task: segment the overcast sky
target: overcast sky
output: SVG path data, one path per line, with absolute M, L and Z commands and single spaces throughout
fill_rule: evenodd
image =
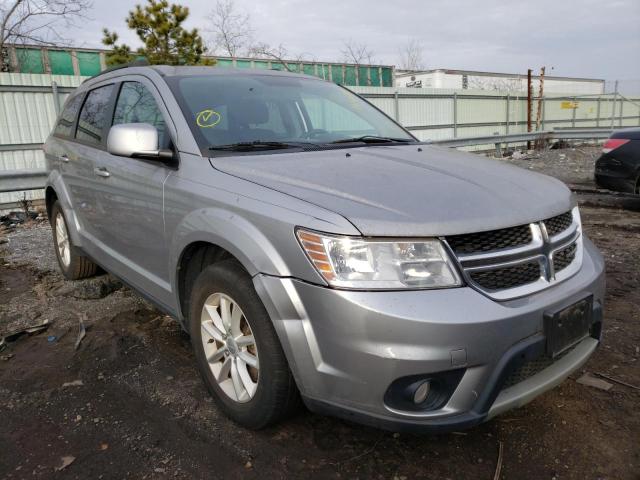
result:
M 350 38 L 369 47 L 380 64 L 398 64 L 398 50 L 410 38 L 417 38 L 424 46 L 424 59 L 428 68 L 444 68 L 521 73 L 530 67 L 536 70 L 545 64 L 548 75 L 574 76 L 613 79 L 640 79 L 640 0 L 510 0 L 413 0 L 376 2 L 372 0 L 236 0 L 237 9 L 250 14 L 256 39 L 271 44 L 284 44 L 291 53 L 305 53 L 320 61 L 342 61 L 341 51 L 344 41 Z M 135 2 L 124 0 L 95 0 L 90 22 L 83 22 L 74 35 L 77 46 L 100 47 L 101 29 L 105 27 L 118 32 L 124 40 L 136 46 L 136 34 L 127 30 L 124 19 Z M 180 1 L 192 11 L 187 25 L 205 30 L 207 26 L 206 17 L 215 2 L 211 0 Z

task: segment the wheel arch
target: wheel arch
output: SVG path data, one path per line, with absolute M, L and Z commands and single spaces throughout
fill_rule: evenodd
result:
M 80 233 L 80 224 L 73 208 L 69 193 L 65 184 L 59 172 L 55 170 L 50 172 L 45 185 L 45 206 L 49 219 L 51 215 L 51 209 L 57 200 L 60 204 L 61 208 L 65 215 L 70 236 L 75 246 L 82 248 L 83 244 L 83 239 Z
M 172 288 L 176 295 L 176 302 L 181 320 L 185 319 L 188 308 L 188 289 L 190 282 L 195 279 L 194 268 L 199 272 L 207 266 L 217 261 L 234 258 L 245 270 L 252 277 L 259 273 L 264 273 L 281 276 L 289 276 L 290 272 L 286 263 L 270 240 L 252 223 L 234 213 L 220 209 L 202 209 L 185 217 L 176 228 L 171 250 L 170 271 L 174 272 L 172 283 Z M 224 230 L 220 229 L 220 225 L 224 225 Z
M 58 198 L 58 196 L 56 192 L 52 186 L 47 186 L 45 190 L 45 205 L 48 218 L 51 219 L 51 212 L 53 205 Z
M 236 260 L 241 264 L 236 257 L 220 246 L 206 241 L 194 241 L 186 246 L 181 253 L 177 266 L 176 277 L 176 286 L 178 297 L 178 306 L 181 318 L 186 318 L 189 306 L 189 289 L 199 274 L 207 267 L 223 260 L 232 259 Z

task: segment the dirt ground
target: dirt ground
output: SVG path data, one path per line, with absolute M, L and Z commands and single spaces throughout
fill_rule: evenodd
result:
M 108 275 L 80 282 L 65 282 L 58 272 L 46 221 L 18 227 L 4 236 L 8 242 L 0 245 L 0 336 L 14 330 L 48 321 L 50 325 L 45 331 L 20 337 L 0 353 L 0 478 L 68 478 L 87 479 L 154 478 L 205 479 L 228 478 L 489 479 L 640 479 L 640 389 L 640 352 L 640 212 L 594 206 L 589 201 L 582 211 L 585 230 L 605 256 L 608 270 L 603 344 L 580 372 L 525 407 L 507 413 L 471 430 L 438 436 L 417 436 L 379 431 L 303 411 L 279 426 L 258 432 L 245 431 L 222 416 L 209 397 L 197 373 L 189 340 L 176 324 Z M 564 150 L 546 153 L 544 158 L 507 159 L 525 168 L 549 171 L 570 184 L 589 188 L 595 154 L 591 151 Z M 612 387 L 606 391 L 575 382 L 583 373 L 602 374 L 633 386 L 608 380 Z M 80 318 L 86 326 L 86 336 L 75 351 Z M 495 477 L 501 445 L 501 474 Z

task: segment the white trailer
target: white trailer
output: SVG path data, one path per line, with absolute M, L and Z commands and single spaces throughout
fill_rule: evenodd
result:
M 395 82 L 396 87 L 431 88 L 442 89 L 499 91 L 504 92 L 527 92 L 527 74 L 514 74 L 442 69 L 431 70 L 411 72 L 407 71 L 396 71 Z M 564 94 L 568 95 L 603 94 L 605 87 L 605 81 L 600 79 L 548 76 L 544 77 L 544 88 L 545 94 Z M 538 92 L 539 84 L 539 77 L 533 74 L 532 79 L 534 96 Z

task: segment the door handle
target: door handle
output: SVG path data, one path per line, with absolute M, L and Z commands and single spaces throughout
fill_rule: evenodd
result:
M 58 156 L 58 160 L 62 162 L 67 163 L 69 162 L 69 159 L 67 155 L 65 154 Z
M 106 178 L 110 176 L 110 174 L 107 170 L 107 169 L 103 167 L 98 167 L 100 168 L 94 168 L 94 174 L 101 177 L 105 177 Z

